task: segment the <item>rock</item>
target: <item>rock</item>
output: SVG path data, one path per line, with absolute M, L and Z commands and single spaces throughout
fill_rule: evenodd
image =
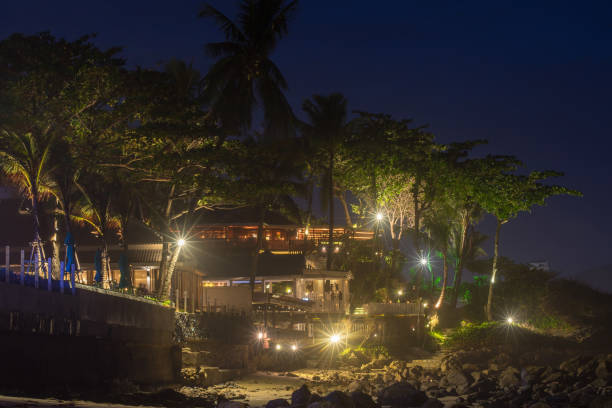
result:
M 376 408 L 377 406 L 373 400 L 371 396 L 361 391 L 355 391 L 349 394 L 353 402 L 355 408 Z
M 309 403 L 309 399 L 311 395 L 309 388 L 305 384 L 297 390 L 292 393 L 291 398 L 291 406 L 305 406 Z
M 423 367 L 418 365 L 416 365 L 414 366 L 409 368 L 409 372 L 408 370 L 410 376 L 415 378 L 419 378 L 422 376 L 423 372 Z
M 350 394 L 351 393 L 359 391 L 366 391 L 368 385 L 366 381 L 360 380 L 359 380 L 351 382 L 348 386 L 347 390 Z
M 247 405 L 244 403 L 236 401 L 232 401 L 224 400 L 218 403 L 217 408 L 247 408 Z
M 308 405 L 307 408 L 334 408 L 332 404 L 330 402 L 322 400 L 318 400 L 320 401 L 313 402 Z
M 453 355 L 450 355 L 444 358 L 443 358 L 440 365 L 440 369 L 442 373 L 446 373 L 448 371 L 452 368 L 459 369 L 461 369 L 461 363 L 457 357 Z
M 462 366 L 462 371 L 467 372 L 469 372 L 478 371 L 479 367 L 475 364 L 471 363 L 464 363 Z
M 552 372 L 546 376 L 540 381 L 544 383 L 549 383 L 554 382 L 558 380 L 562 377 L 562 373 L 558 371 L 556 372 Z
M 590 403 L 589 408 L 612 408 L 612 396 L 607 395 L 609 396 L 598 396 Z
M 278 408 L 289 407 L 290 405 L 288 401 L 284 399 L 274 399 L 274 400 L 267 401 L 269 402 L 265 405 L 265 408 Z
M 417 406 L 423 404 L 427 399 L 425 393 L 417 389 L 408 383 L 406 382 L 400 382 L 385 388 L 379 393 L 378 398 L 379 404 L 383 405 L 406 406 Z
M 421 408 L 443 408 L 444 406 L 444 404 L 440 401 L 439 400 L 434 398 L 430 398 L 423 404 Z
M 508 367 L 500 374 L 499 379 L 499 385 L 503 388 L 517 386 L 520 382 L 518 375 L 519 371 L 512 367 Z
M 610 377 L 610 371 L 608 370 L 608 366 L 606 361 L 604 360 L 605 361 L 600 361 L 596 368 L 595 369 L 595 373 L 596 377 L 607 381 Z
M 352 399 L 348 395 L 341 391 L 334 391 L 325 396 L 324 400 L 329 402 L 334 408 L 354 408 L 354 404 Z
M 199 353 L 197 352 L 192 352 L 191 349 L 187 348 L 183 348 L 182 351 L 181 358 L 182 356 L 182 363 L 184 367 L 193 367 L 198 365 L 198 361 Z
M 453 368 L 449 370 L 446 376 L 446 380 L 447 384 L 455 388 L 459 394 L 463 393 L 469 385 L 469 379 L 461 370 Z
M 529 406 L 529 408 L 551 408 L 549 407 L 551 406 L 544 402 L 537 402 Z

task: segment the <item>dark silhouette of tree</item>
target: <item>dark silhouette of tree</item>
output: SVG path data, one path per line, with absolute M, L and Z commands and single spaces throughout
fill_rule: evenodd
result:
M 203 79 L 203 97 L 210 107 L 210 114 L 219 119 L 224 128 L 243 133 L 251 127 L 253 114 L 257 101 L 263 105 L 266 137 L 281 138 L 294 133 L 294 114 L 284 94 L 288 87 L 286 79 L 270 57 L 280 40 L 287 35 L 289 20 L 296 10 L 298 1 L 272 0 L 242 0 L 240 4 L 237 20 L 233 21 L 219 10 L 208 4 L 203 7 L 199 14 L 200 17 L 213 19 L 225 36 L 225 41 L 205 44 L 207 53 L 217 60 Z
M 304 101 L 302 108 L 307 114 L 309 121 L 305 129 L 305 133 L 310 140 L 313 148 L 312 154 L 316 164 L 312 168 L 319 177 L 319 183 L 322 188 L 321 193 L 323 210 L 327 209 L 329 222 L 328 237 L 327 259 L 326 266 L 328 270 L 332 269 L 334 246 L 334 199 L 336 188 L 334 173 L 336 157 L 339 145 L 343 142 L 346 129 L 347 101 L 343 94 L 335 93 L 327 96 L 319 95 L 314 95 L 308 100 Z M 350 228 L 351 224 L 346 226 Z

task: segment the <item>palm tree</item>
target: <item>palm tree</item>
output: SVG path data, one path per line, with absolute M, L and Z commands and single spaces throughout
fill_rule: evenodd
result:
M 110 236 L 112 231 L 117 229 L 119 225 L 118 217 L 112 211 L 112 198 L 110 192 L 117 186 L 98 174 L 91 172 L 78 177 L 75 182 L 82 195 L 83 202 L 79 207 L 80 214 L 72 216 L 78 221 L 87 224 L 93 228 L 95 234 L 101 242 L 102 246 L 102 283 L 104 288 L 110 288 L 112 280 L 108 247 Z
M 334 207 L 335 182 L 333 173 L 338 147 L 342 140 L 346 129 L 347 101 L 341 93 L 334 93 L 327 96 L 319 95 L 313 95 L 311 99 L 304 101 L 302 108 L 308 116 L 310 123 L 306 128 L 306 135 L 313 140 L 314 155 L 320 156 L 318 170 L 321 177 L 320 182 L 322 189 L 322 202 L 329 212 L 329 224 L 327 260 L 326 266 L 329 271 L 332 267 L 333 251 Z
M 211 5 L 204 5 L 198 16 L 213 19 L 225 35 L 225 41 L 206 44 L 206 49 L 209 55 L 218 59 L 203 80 L 204 96 L 210 107 L 212 116 L 220 119 L 224 127 L 243 132 L 251 126 L 253 113 L 258 97 L 263 105 L 264 117 L 267 135 L 276 137 L 293 133 L 294 116 L 292 110 L 283 93 L 289 87 L 286 80 L 279 69 L 270 58 L 278 43 L 288 32 L 288 21 L 297 8 L 297 0 L 287 2 L 283 0 L 241 0 L 240 9 L 236 23 Z
M 0 135 L 0 167 L 4 173 L 21 187 L 25 196 L 31 200 L 31 213 L 33 221 L 33 239 L 32 243 L 39 260 L 44 260 L 45 256 L 40 237 L 40 226 L 39 215 L 41 195 L 48 193 L 50 184 L 49 175 L 51 165 L 50 160 L 50 151 L 54 138 L 52 134 L 36 134 L 31 132 L 25 133 L 18 133 L 2 128 Z M 45 263 L 41 262 L 43 270 L 45 270 Z

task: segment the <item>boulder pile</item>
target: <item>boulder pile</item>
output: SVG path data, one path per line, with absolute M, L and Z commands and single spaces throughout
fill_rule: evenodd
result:
M 334 391 L 324 396 L 314 393 L 305 385 L 294 392 L 290 401 L 280 399 L 269 401 L 267 408 L 287 407 L 304 408 L 371 408 L 383 406 L 400 407 L 527 407 L 531 408 L 564 407 L 585 407 L 589 408 L 612 407 L 612 354 L 595 356 L 576 356 L 563 362 L 556 368 L 549 366 L 515 364 L 511 356 L 498 350 L 481 350 L 470 352 L 461 352 L 450 354 L 443 358 L 438 368 L 428 368 L 397 360 L 389 362 L 381 368 L 375 368 L 381 363 L 367 364 L 359 373 L 353 373 L 353 380 L 341 391 Z M 321 377 L 318 381 L 334 381 L 332 378 Z

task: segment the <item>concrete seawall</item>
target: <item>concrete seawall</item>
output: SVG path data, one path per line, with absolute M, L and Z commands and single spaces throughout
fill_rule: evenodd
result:
M 174 326 L 174 310 L 155 303 L 96 289 L 78 288 L 75 295 L 65 294 L 11 284 L 0 284 L 0 386 L 31 387 L 66 385 L 73 386 L 99 386 L 117 379 L 127 379 L 138 384 L 158 384 L 171 383 L 177 379 L 181 368 L 181 351 L 172 341 Z

